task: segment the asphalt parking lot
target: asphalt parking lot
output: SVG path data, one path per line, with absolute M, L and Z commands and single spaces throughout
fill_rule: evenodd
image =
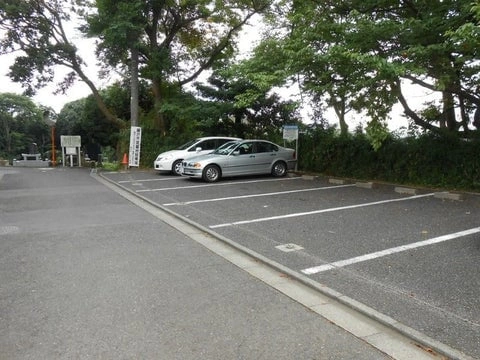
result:
M 353 183 L 314 177 L 291 176 L 279 179 L 268 177 L 249 177 L 223 180 L 214 184 L 146 171 L 127 171 L 114 173 L 102 173 L 102 176 L 146 199 L 248 249 L 305 277 L 318 284 L 338 292 L 398 321 L 406 326 L 473 358 L 480 358 L 480 281 L 479 277 L 480 251 L 480 196 L 476 194 L 450 194 L 437 191 L 364 183 Z

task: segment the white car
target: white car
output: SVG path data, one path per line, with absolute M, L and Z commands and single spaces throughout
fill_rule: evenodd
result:
M 171 172 L 176 175 L 181 175 L 181 171 L 182 161 L 191 157 L 209 153 L 227 142 L 234 140 L 240 140 L 239 138 L 227 137 L 202 137 L 190 141 L 176 149 L 159 154 L 154 162 L 154 169 L 160 172 Z

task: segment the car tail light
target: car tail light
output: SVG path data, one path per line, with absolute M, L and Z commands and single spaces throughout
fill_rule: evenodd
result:
M 294 151 L 293 154 L 293 159 L 296 159 L 296 151 Z

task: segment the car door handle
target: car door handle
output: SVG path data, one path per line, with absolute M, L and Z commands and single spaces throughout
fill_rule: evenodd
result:
M 249 157 L 251 158 L 255 158 L 255 155 L 250 155 Z

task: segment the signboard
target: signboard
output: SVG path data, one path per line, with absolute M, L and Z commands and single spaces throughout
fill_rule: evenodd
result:
M 81 136 L 67 136 L 63 135 L 59 138 L 61 138 L 61 147 L 81 147 Z
M 298 126 L 296 125 L 285 125 L 283 128 L 283 139 L 289 141 L 297 140 L 298 138 Z
M 80 168 L 82 166 L 81 163 L 82 162 L 81 155 L 81 136 L 71 136 L 61 135 L 60 139 L 62 150 L 62 163 L 64 168 L 69 160 L 69 162 L 71 167 L 75 166 L 74 165 L 74 155 L 76 158 L 76 162 Z M 68 155 L 67 159 L 65 159 L 65 155 Z
M 65 150 L 65 154 L 68 155 L 77 155 L 77 148 L 75 147 L 66 147 Z
M 131 129 L 130 139 L 129 160 L 129 166 L 134 166 L 138 167 L 140 164 L 140 160 L 141 138 L 141 128 L 132 126 Z

